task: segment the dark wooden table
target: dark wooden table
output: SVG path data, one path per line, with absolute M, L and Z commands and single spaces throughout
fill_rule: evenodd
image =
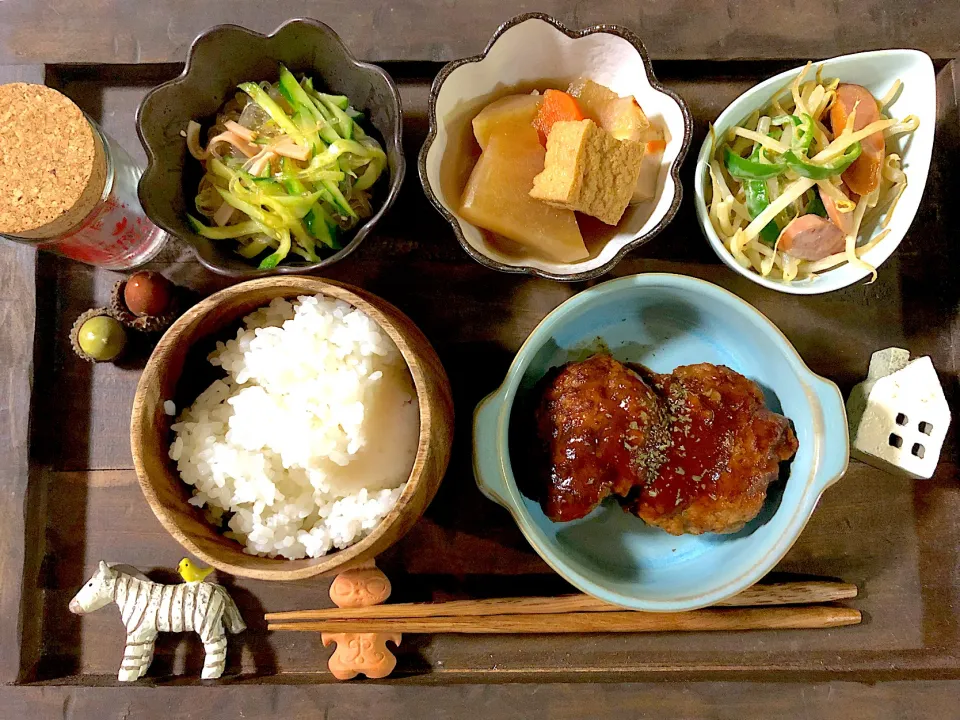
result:
M 182 551 L 151 516 L 131 469 L 126 427 L 139 368 L 82 364 L 69 351 L 66 332 L 81 310 L 104 304 L 118 276 L 0 242 L 0 683 L 0 717 L 292 717 L 719 718 L 785 717 L 960 718 L 960 490 L 956 436 L 951 431 L 937 474 L 930 482 L 901 480 L 854 462 L 844 480 L 827 492 L 805 532 L 777 572 L 840 577 L 861 587 L 864 625 L 830 631 L 626 636 L 532 637 L 407 636 L 395 678 L 376 682 L 332 684 L 318 636 L 264 633 L 261 612 L 325 604 L 326 581 L 276 585 L 225 578 L 252 628 L 230 652 L 229 680 L 199 684 L 199 646 L 190 637 L 161 636 L 150 679 L 130 688 L 115 683 L 123 637 L 114 610 L 77 619 L 66 612 L 67 601 L 101 558 L 132 563 L 167 581 Z M 676 220 L 660 237 L 622 262 L 611 276 L 650 271 L 680 272 L 711 280 L 743 296 L 778 324 L 815 371 L 835 380 L 845 392 L 864 375 L 871 351 L 896 344 L 933 357 L 952 404 L 958 396 L 958 263 L 960 259 L 952 211 L 960 185 L 959 63 L 960 3 L 909 5 L 884 0 L 759 4 L 655 0 L 642 4 L 553 2 L 537 7 L 574 26 L 616 21 L 638 30 L 648 43 L 659 79 L 686 98 L 697 122 L 692 157 L 710 120 L 743 89 L 798 60 L 880 47 L 919 47 L 934 57 L 939 75 L 936 155 L 923 205 L 909 235 L 874 283 L 808 299 L 781 295 L 740 279 L 720 264 L 700 234 L 688 192 Z M 377 234 L 328 276 L 367 287 L 405 310 L 434 342 L 452 379 L 459 421 L 454 458 L 438 497 L 411 535 L 379 561 L 396 584 L 395 599 L 417 600 L 568 590 L 531 551 L 505 512 L 482 497 L 472 483 L 468 421 L 475 401 L 498 385 L 513 354 L 541 317 L 583 287 L 495 273 L 470 261 L 424 196 L 412 170 L 396 206 Z M 0 83 L 21 78 L 60 87 L 132 152 L 142 157 L 133 124 L 134 109 L 148 88 L 177 74 L 191 38 L 207 26 L 230 21 L 267 32 L 289 17 L 310 16 L 329 22 L 361 57 L 383 61 L 402 89 L 407 157 L 412 161 L 426 133 L 425 98 L 439 62 L 480 51 L 499 22 L 528 7 L 500 3 L 408 2 L 360 7 L 343 2 L 88 1 L 71 4 L 0 0 Z M 206 293 L 224 285 L 174 242 L 153 265 L 176 280 Z M 689 157 L 681 179 L 690 189 L 693 165 Z

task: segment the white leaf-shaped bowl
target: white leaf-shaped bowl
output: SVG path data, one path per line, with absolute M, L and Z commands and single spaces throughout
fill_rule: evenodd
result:
M 920 121 L 919 129 L 910 134 L 897 136 L 893 143 L 901 157 L 908 184 L 896 206 L 888 226 L 890 233 L 861 258 L 877 268 L 893 253 L 905 236 L 917 212 L 925 187 L 932 155 L 936 117 L 936 80 L 932 61 L 925 53 L 916 50 L 896 49 L 852 54 L 814 63 L 814 68 L 823 65 L 823 77 L 838 77 L 840 81 L 864 86 L 878 98 L 884 96 L 898 78 L 904 84 L 900 95 L 889 107 L 889 112 L 894 119 L 916 114 Z M 761 275 L 739 265 L 725 246 L 710 222 L 705 193 L 710 181 L 707 169 L 711 151 L 711 139 L 708 134 L 701 149 L 695 174 L 695 201 L 699 222 L 708 241 L 722 261 L 733 270 L 756 283 L 781 292 L 795 294 L 820 294 L 846 287 L 867 277 L 869 272 L 861 267 L 845 264 L 820 274 L 813 279 L 788 283 Z M 731 128 L 768 103 L 772 94 L 792 80 L 802 70 L 801 66 L 776 75 L 745 92 L 726 108 L 714 124 L 717 137 L 721 137 Z
M 474 259 L 491 268 L 507 272 L 523 272 L 558 280 L 585 280 L 608 272 L 626 253 L 654 237 L 675 216 L 683 194 L 677 173 L 691 141 L 692 119 L 683 99 L 657 82 L 641 39 L 629 30 L 615 25 L 599 25 L 571 32 L 552 17 L 535 12 L 514 17 L 499 28 L 482 54 L 446 64 L 433 82 L 429 106 L 430 131 L 419 156 L 419 172 L 426 195 L 450 223 L 461 245 Z M 458 215 L 459 201 L 470 166 L 464 158 L 472 141 L 470 121 L 483 105 L 511 88 L 546 84 L 561 88 L 577 77 L 587 77 L 624 96 L 633 95 L 650 118 L 665 128 L 667 144 L 661 166 L 657 194 L 652 201 L 629 206 L 617 227 L 604 234 L 602 241 L 591 243 L 589 259 L 574 263 L 553 262 L 524 252 L 519 246 L 493 246 L 481 230 Z

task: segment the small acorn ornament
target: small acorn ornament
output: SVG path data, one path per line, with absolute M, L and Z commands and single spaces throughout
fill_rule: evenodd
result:
M 124 280 L 118 281 L 114 287 L 111 302 L 111 308 L 115 317 L 125 325 L 136 330 L 151 333 L 165 331 L 178 315 L 179 305 L 176 286 L 159 273 L 152 271 L 139 271 Z
M 112 362 L 120 357 L 127 343 L 127 334 L 123 326 L 111 313 L 108 308 L 94 308 L 83 313 L 77 318 L 70 332 L 71 345 L 76 355 L 89 362 Z

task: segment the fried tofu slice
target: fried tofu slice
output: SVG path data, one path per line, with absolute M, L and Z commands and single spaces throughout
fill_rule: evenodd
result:
M 622 216 L 636 187 L 644 152 L 643 145 L 638 142 L 617 140 L 590 119 L 579 121 L 561 121 L 554 124 L 548 136 L 544 170 L 534 178 L 530 196 L 555 206 L 581 212 L 594 217 L 609 225 L 616 225 Z

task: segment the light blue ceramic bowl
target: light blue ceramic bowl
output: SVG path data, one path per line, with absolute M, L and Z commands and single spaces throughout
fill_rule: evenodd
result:
M 812 373 L 783 334 L 761 312 L 729 292 L 699 279 L 669 274 L 643 274 L 610 281 L 578 294 L 543 319 L 518 352 L 501 387 L 477 405 L 474 424 L 474 471 L 481 492 L 510 511 L 529 542 L 550 566 L 578 589 L 609 602 L 634 609 L 652 611 L 681 611 L 707 606 L 739 593 L 767 574 L 792 546 L 810 517 L 822 492 L 844 474 L 848 461 L 847 423 L 842 396 L 834 383 Z M 622 361 L 640 362 L 658 372 L 668 372 L 678 365 L 705 362 L 726 365 L 760 384 L 770 408 L 792 419 L 800 445 L 786 481 L 772 484 L 763 512 L 736 535 L 672 536 L 626 513 L 611 498 L 583 520 L 556 524 L 547 519 L 537 502 L 524 496 L 517 487 L 510 459 L 510 425 L 514 407 L 528 405 L 532 389 L 550 368 L 584 357 L 585 349 L 598 346 L 598 338 Z

